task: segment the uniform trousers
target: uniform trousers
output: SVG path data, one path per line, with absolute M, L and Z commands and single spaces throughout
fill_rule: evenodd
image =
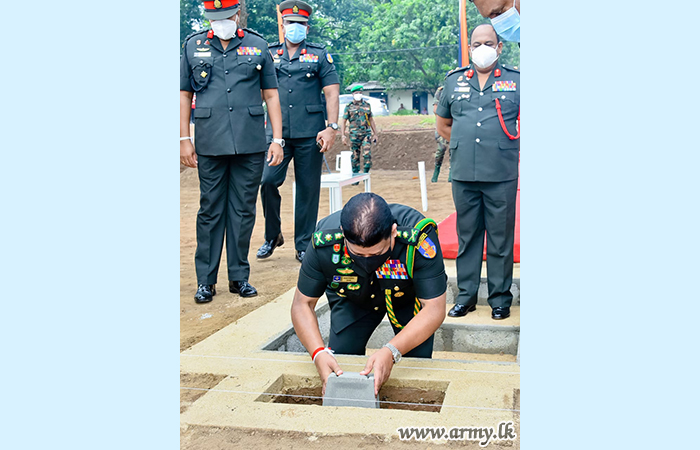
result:
M 281 233 L 281 196 L 278 188 L 284 183 L 290 161 L 294 157 L 294 169 L 296 185 L 296 202 L 294 206 L 295 250 L 305 252 L 317 223 L 323 155 L 317 145 L 315 137 L 299 139 L 285 139 L 284 156 L 282 163 L 276 166 L 269 166 L 265 164 L 262 180 L 261 191 L 261 199 L 265 220 L 265 241 L 272 241 Z
M 503 182 L 465 182 L 452 179 L 453 198 L 457 213 L 457 229 L 459 240 L 459 248 L 456 262 L 459 293 L 455 303 L 470 306 L 477 304 L 483 256 L 484 232 L 486 230 L 487 255 L 488 304 L 493 308 L 511 306 L 513 296 L 510 291 L 513 272 L 513 254 L 517 184 L 517 179 Z
M 248 259 L 251 236 L 255 222 L 257 193 L 263 171 L 265 152 L 258 153 L 221 156 L 209 156 L 197 155 L 200 186 L 200 207 L 197 217 L 197 248 L 195 254 L 195 265 L 198 284 L 216 284 L 224 240 L 226 240 L 228 275 L 229 281 L 248 281 L 250 270 Z
M 371 336 L 386 314 L 386 311 L 372 311 L 336 333 L 333 328 L 332 324 L 333 320 L 333 308 L 331 305 L 331 323 L 329 341 L 329 346 L 335 353 L 342 354 L 365 355 L 367 344 Z M 432 357 L 434 334 L 425 341 L 407 353 L 401 356 L 406 357 L 431 358 Z M 397 318 L 401 324 L 406 324 L 413 317 L 413 304 L 394 310 Z M 391 325 L 395 335 L 402 331 Z

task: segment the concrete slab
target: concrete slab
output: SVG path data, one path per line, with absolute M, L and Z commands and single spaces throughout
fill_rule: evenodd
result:
M 519 424 L 519 365 L 511 362 L 432 360 L 405 358 L 393 368 L 387 386 L 404 386 L 433 388 L 436 381 L 446 386 L 443 404 L 439 412 L 287 404 L 271 402 L 271 393 L 282 376 L 303 381 L 305 385 L 318 387 L 321 383 L 311 358 L 306 354 L 285 353 L 260 350 L 262 346 L 291 325 L 290 311 L 294 288 L 282 296 L 245 316 L 187 350 L 181 353 L 181 373 L 225 375 L 224 379 L 212 389 L 198 386 L 182 386 L 181 389 L 198 390 L 206 389 L 206 393 L 192 403 L 181 415 L 181 424 L 310 432 L 326 434 L 376 434 L 396 438 L 398 427 L 415 426 L 462 427 L 467 426 L 496 426 L 501 421 L 512 420 Z M 360 371 L 366 364 L 367 356 L 335 355 L 343 371 Z M 471 313 L 464 318 L 447 320 L 490 321 L 489 309 L 477 307 L 477 314 Z M 505 320 L 519 323 L 519 315 Z M 317 309 L 327 302 L 322 298 Z
M 379 404 L 378 399 L 374 394 L 374 375 L 362 375 L 358 372 L 344 372 L 339 376 L 332 373 L 327 380 L 326 389 L 323 399 L 323 406 L 352 407 L 372 408 L 379 409 Z

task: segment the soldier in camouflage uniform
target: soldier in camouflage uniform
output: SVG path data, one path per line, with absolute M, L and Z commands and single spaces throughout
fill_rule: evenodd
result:
M 377 137 L 376 126 L 372 114 L 370 104 L 362 98 L 362 85 L 357 85 L 350 90 L 353 94 L 354 100 L 346 106 L 340 126 L 340 130 L 343 144 L 347 145 L 347 138 L 345 134 L 345 123 L 348 122 L 348 127 L 352 152 L 352 167 L 353 173 L 360 173 L 360 151 L 364 161 L 364 173 L 368 173 L 371 167 L 371 142 L 377 144 Z
M 437 143 L 437 149 L 435 155 L 435 167 L 431 182 L 437 182 L 443 160 L 445 155 L 448 151 L 450 142 L 438 134 L 437 129 L 435 132 L 435 136 Z M 435 112 L 443 90 L 443 85 L 437 89 L 434 95 L 433 110 Z M 448 177 L 448 182 L 451 182 L 451 166 Z

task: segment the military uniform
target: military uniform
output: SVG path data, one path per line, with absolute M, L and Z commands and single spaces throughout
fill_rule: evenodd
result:
M 350 141 L 352 152 L 352 167 L 353 173 L 359 173 L 360 169 L 360 153 L 364 161 L 364 172 L 368 173 L 372 165 L 371 160 L 371 128 L 370 119 L 372 116 L 371 107 L 369 103 L 363 99 L 359 104 L 353 101 L 346 105 L 343 116 L 343 120 L 348 120 Z
M 277 79 L 267 43 L 259 34 L 247 29 L 239 29 L 224 51 L 220 40 L 209 30 L 194 33 L 186 39 L 180 65 L 180 91 L 196 92 L 197 100 L 194 111 L 195 131 L 195 147 L 197 155 L 201 197 L 197 221 L 197 246 L 195 261 L 198 284 L 212 285 L 216 283 L 224 239 L 226 237 L 229 281 L 248 281 L 250 269 L 247 257 L 255 218 L 255 207 L 258 189 L 263 171 L 266 145 L 261 89 L 277 89 Z
M 387 313 L 395 333 L 410 321 L 419 310 L 417 298 L 432 299 L 446 292 L 446 276 L 435 223 L 410 207 L 391 203 L 390 209 L 398 227 L 398 234 L 390 257 L 376 272 L 369 274 L 355 266 L 345 247 L 345 242 L 340 225 L 341 210 L 320 221 L 301 267 L 298 282 L 300 292 L 309 297 L 318 298 L 325 292 L 331 308 L 331 325 L 329 345 L 335 352 L 346 354 L 365 354 L 366 342 Z M 432 356 L 433 336 L 403 356 L 430 357 Z
M 502 128 L 497 107 L 500 106 L 503 120 L 508 132 L 515 138 L 520 104 L 520 74 L 518 70 L 497 63 L 483 89 L 480 89 L 477 72 L 469 67 L 455 69 L 447 75 L 437 112 L 440 117 L 453 119 L 450 141 L 453 198 L 455 203 L 459 236 L 459 252 L 456 260 L 459 291 L 456 303 L 469 306 L 476 305 L 483 255 L 484 230 L 487 235 L 487 270 L 489 295 L 488 300 L 492 308 L 510 307 L 512 300 L 510 289 L 512 281 L 514 233 L 520 139 L 511 139 Z
M 307 247 L 317 220 L 320 191 L 320 179 L 322 170 L 323 156 L 316 143 L 316 134 L 326 128 L 325 115 L 325 108 L 321 100 L 322 89 L 329 85 L 340 83 L 332 58 L 323 45 L 314 44 L 302 41 L 294 56 L 290 56 L 284 43 L 275 43 L 270 46 L 279 83 L 279 93 L 283 119 L 284 157 L 282 163 L 276 166 L 265 166 L 261 189 L 261 198 L 265 219 L 265 241 L 273 240 L 281 233 L 281 220 L 280 215 L 281 199 L 279 188 L 285 180 L 289 163 L 294 158 L 295 181 L 297 189 L 295 211 L 295 247 L 297 251 L 304 251 Z
M 317 134 L 326 128 L 325 107 L 321 99 L 323 87 L 340 83 L 332 58 L 323 45 L 310 43 L 303 39 L 293 56 L 288 53 L 286 42 L 272 44 L 270 48 L 280 86 L 279 93 L 283 119 L 284 157 L 282 163 L 277 166 L 265 166 L 261 189 L 261 198 L 265 219 L 265 243 L 258 253 L 258 257 L 268 257 L 274 249 L 266 246 L 276 241 L 281 234 L 281 199 L 279 188 L 285 180 L 289 163 L 293 157 L 297 192 L 295 208 L 295 246 L 298 260 L 307 247 L 317 220 L 323 157 L 316 143 Z M 313 9 L 308 3 L 289 0 L 281 3 L 279 7 L 284 21 L 304 23 L 308 22 Z M 268 125 L 268 135 L 272 134 Z
M 449 142 L 435 131 L 435 137 L 437 144 L 437 149 L 435 155 L 435 166 L 433 176 L 431 181 L 436 183 L 438 178 L 444 158 L 445 154 L 448 150 L 449 146 Z M 441 94 L 445 86 L 441 86 L 435 91 L 433 106 L 437 105 L 439 102 Z M 451 181 L 451 167 L 450 169 L 450 173 L 448 176 L 448 181 Z

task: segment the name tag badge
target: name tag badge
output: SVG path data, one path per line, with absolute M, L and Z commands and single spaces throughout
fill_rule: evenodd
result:
M 212 56 L 210 51 L 208 52 L 194 52 L 194 57 L 210 57 Z
M 470 92 L 470 88 L 469 86 L 463 87 L 457 86 L 456 88 L 455 86 L 454 92 Z

